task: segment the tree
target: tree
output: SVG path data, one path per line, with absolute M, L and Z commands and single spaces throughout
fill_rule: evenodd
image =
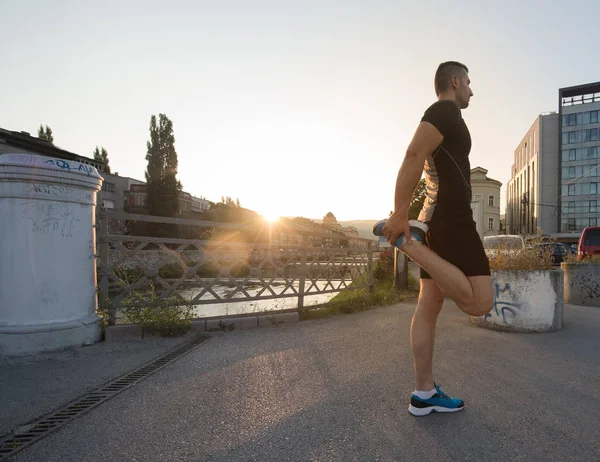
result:
M 241 208 L 239 198 L 235 200 L 234 200 L 229 196 L 222 196 L 221 201 L 221 203 L 231 208 Z
M 105 148 L 103 146 L 100 150 L 97 145 L 94 151 L 93 156 L 94 160 L 102 162 L 105 164 L 104 170 L 105 172 L 110 174 L 111 170 L 109 164 L 108 154 Z
M 152 114 L 150 124 L 150 139 L 147 143 L 147 152 L 146 159 L 148 163 L 145 174 L 147 185 L 147 194 L 146 207 L 149 214 L 158 216 L 173 217 L 179 213 L 179 197 L 182 190 L 181 184 L 177 179 L 178 160 L 175 148 L 175 141 L 172 122 L 165 114 L 159 114 L 158 123 L 156 117 Z M 162 226 L 163 230 L 170 228 Z
M 52 129 L 47 125 L 44 127 L 41 123 L 38 129 L 38 138 L 42 140 L 48 141 L 53 144 L 54 139 L 52 133 Z
M 421 178 L 414 192 L 410 203 L 408 216 L 409 220 L 417 219 L 420 212 L 423 206 L 425 198 L 426 190 L 426 180 Z

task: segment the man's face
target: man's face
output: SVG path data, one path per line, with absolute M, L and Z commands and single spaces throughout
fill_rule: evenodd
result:
M 471 82 L 467 73 L 464 73 L 458 80 L 458 86 L 456 91 L 457 97 L 457 101 L 462 110 L 469 106 L 470 98 L 474 95 L 470 88 L 470 84 Z

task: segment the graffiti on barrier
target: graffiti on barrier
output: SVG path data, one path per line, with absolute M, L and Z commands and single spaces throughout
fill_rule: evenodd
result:
M 485 321 L 486 320 L 495 316 L 502 319 L 505 324 L 511 324 L 517 317 L 522 308 L 520 304 L 515 301 L 516 297 L 509 283 L 504 284 L 502 289 L 498 283 L 494 283 L 494 303 L 492 311 L 484 316 Z
M 589 280 L 581 284 L 582 289 L 586 294 L 583 299 L 600 299 L 600 285 L 597 281 Z

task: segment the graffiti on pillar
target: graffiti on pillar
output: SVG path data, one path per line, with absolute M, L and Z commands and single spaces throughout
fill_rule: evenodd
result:
M 516 296 L 513 291 L 510 284 L 506 283 L 502 289 L 498 283 L 494 283 L 494 303 L 492 311 L 484 316 L 486 320 L 490 318 L 496 317 L 506 324 L 511 324 L 518 316 L 522 308 L 521 304 L 516 302 Z
M 72 165 L 68 161 L 60 159 L 50 159 L 45 161 L 46 165 L 51 165 L 70 172 L 82 172 L 90 176 L 98 176 L 95 168 L 91 166 L 86 165 L 82 163 L 77 162 Z
M 25 188 L 27 188 L 27 192 L 31 192 L 41 194 L 45 194 L 51 196 L 65 196 L 69 195 L 73 192 L 73 188 L 69 186 L 58 185 L 50 184 L 40 184 L 34 183 L 30 185 L 25 185 Z
M 58 233 L 64 238 L 72 238 L 77 227 L 77 224 L 80 220 L 75 213 L 73 204 L 61 203 L 56 203 L 44 201 L 38 202 L 27 202 L 25 205 L 24 214 L 30 222 L 31 226 L 31 231 L 35 233 L 48 234 Z

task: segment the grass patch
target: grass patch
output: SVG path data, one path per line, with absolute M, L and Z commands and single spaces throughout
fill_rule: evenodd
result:
M 491 251 L 487 252 L 491 271 L 502 270 L 514 270 L 527 271 L 550 270 L 554 268 L 553 264 L 552 249 L 550 248 L 543 250 L 537 247 L 533 247 L 534 244 L 543 242 L 540 240 L 533 240 L 528 248 L 522 249 L 514 249 L 504 246 L 500 246 Z
M 343 314 L 347 314 L 365 311 L 372 309 L 379 306 L 386 306 L 408 300 L 416 300 L 419 290 L 419 282 L 409 274 L 409 280 L 408 289 L 400 290 L 393 288 L 393 274 L 385 274 L 379 279 L 375 279 L 374 289 L 373 293 L 369 293 L 368 288 L 353 289 L 351 288 L 345 290 L 336 295 L 332 300 L 324 304 L 304 309 L 299 312 L 299 317 L 301 321 L 306 320 L 323 318 Z M 358 279 L 352 284 L 359 286 L 366 284 L 366 279 Z
M 580 260 L 576 254 L 572 254 L 563 256 L 563 262 L 569 264 L 579 263 L 584 264 L 600 264 L 600 255 L 594 255 L 587 257 L 583 258 Z

